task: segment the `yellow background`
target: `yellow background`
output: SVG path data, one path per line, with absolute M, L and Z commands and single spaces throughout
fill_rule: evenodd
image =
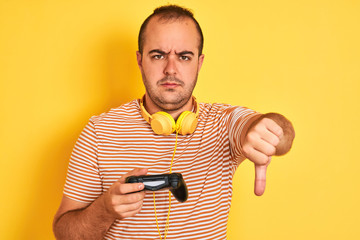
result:
M 240 166 L 234 180 L 234 194 L 228 228 L 228 239 L 258 240 L 263 239 L 360 239 L 359 147 L 360 121 L 359 105 L 360 99 L 360 2 L 355 0 L 316 0 L 294 1 L 283 0 L 255 1 L 151 1 L 147 0 L 125 1 L 115 0 L 99 1 L 64 0 L 60 1 L 30 0 L 2 1 L 0 3 L 0 128 L 1 168 L 0 239 L 53 239 L 51 227 L 52 219 L 60 202 L 67 164 L 72 147 L 82 128 L 90 117 L 142 95 L 144 91 L 139 71 L 136 64 L 137 34 L 142 21 L 158 6 L 168 2 L 182 5 L 193 9 L 205 35 L 205 59 L 195 94 L 200 101 L 221 102 L 246 106 L 262 112 L 280 112 L 292 121 L 296 130 L 296 137 L 292 151 L 284 157 L 274 157 L 268 171 L 267 189 L 264 196 L 256 197 L 253 193 L 254 169 L 248 160 Z

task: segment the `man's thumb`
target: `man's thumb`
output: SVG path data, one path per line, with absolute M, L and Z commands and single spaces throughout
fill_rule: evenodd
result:
M 255 182 L 254 191 L 255 195 L 260 196 L 264 194 L 266 183 L 266 171 L 268 166 L 270 162 L 270 159 L 266 165 L 259 165 L 255 164 Z

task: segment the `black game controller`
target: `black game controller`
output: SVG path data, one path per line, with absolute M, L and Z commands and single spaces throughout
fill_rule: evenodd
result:
M 188 197 L 188 192 L 187 187 L 181 173 L 172 173 L 170 174 L 150 175 L 134 176 L 130 176 L 125 179 L 125 183 L 144 183 L 144 189 L 146 190 L 155 191 L 166 188 L 169 188 L 172 193 L 176 199 L 180 202 L 185 202 Z

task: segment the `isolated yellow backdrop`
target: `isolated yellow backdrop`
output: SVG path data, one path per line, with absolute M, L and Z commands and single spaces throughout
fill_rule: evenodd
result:
M 17 0 L 11 1 L 1 0 L 0 5 L 0 146 L 1 150 L 0 167 L 1 200 L 0 207 L 0 239 L 53 239 L 51 227 L 52 219 L 60 202 L 67 164 L 72 147 L 83 126 L 91 116 L 141 96 L 144 90 L 136 64 L 137 34 L 142 21 L 158 6 L 168 2 L 182 5 L 193 9 L 205 35 L 205 59 L 195 94 L 200 101 L 221 102 L 246 106 L 262 112 L 280 112 L 292 121 L 296 130 L 296 137 L 292 151 L 286 156 L 274 158 L 268 170 L 268 185 L 264 196 L 256 197 L 253 193 L 254 168 L 249 161 L 242 163 L 234 178 L 234 192 L 228 228 L 228 240 L 294 239 L 360 239 L 360 207 L 359 152 L 360 118 L 359 108 L 360 98 L 360 2 L 355 0 L 316 0 L 294 1 L 281 0 L 257 1 L 151 1 L 147 0 L 127 1 L 114 0 L 102 1 L 67 0 L 63 1 Z

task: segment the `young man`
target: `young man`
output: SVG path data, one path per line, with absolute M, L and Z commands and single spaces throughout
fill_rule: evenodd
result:
M 294 132 L 292 124 L 281 115 L 273 113 L 263 115 L 246 108 L 221 104 L 197 103 L 192 94 L 204 57 L 202 53 L 203 37 L 200 27 L 189 10 L 173 5 L 157 8 L 145 21 L 140 30 L 137 60 L 146 90 L 144 97 L 140 100 L 134 100 L 99 116 L 91 118 L 75 145 L 71 158 L 62 202 L 54 220 L 54 234 L 59 239 L 162 239 L 226 239 L 226 228 L 232 193 L 232 178 L 238 165 L 246 158 L 254 162 L 256 171 L 255 192 L 258 196 L 264 192 L 266 168 L 272 156 L 285 154 L 291 148 Z M 156 192 L 142 191 L 145 186 L 141 183 L 125 183 L 126 176 L 167 173 L 170 171 L 182 173 L 188 188 L 189 197 L 186 202 L 180 203 L 172 196 L 171 207 L 167 189 Z M 164 125 L 156 123 L 158 117 L 164 118 Z M 170 123 L 172 118 L 177 119 L 177 123 Z M 169 122 L 170 131 L 165 125 Z M 186 116 L 190 116 L 190 125 Z

